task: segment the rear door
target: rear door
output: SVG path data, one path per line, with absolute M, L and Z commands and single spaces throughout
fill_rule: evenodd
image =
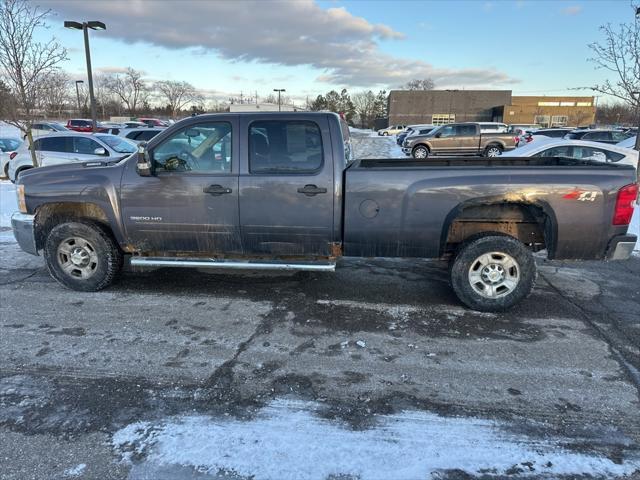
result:
M 330 256 L 331 250 L 330 245 L 333 241 L 334 187 L 333 158 L 327 116 L 297 116 L 262 117 L 258 116 L 241 117 L 241 128 L 243 132 L 242 170 L 240 176 L 240 225 L 245 253 L 253 255 L 308 256 Z
M 149 152 L 156 169 L 153 177 L 140 177 L 135 170 L 135 162 L 131 162 L 124 175 L 121 189 L 122 201 L 122 215 L 128 238 L 138 251 L 159 255 L 192 254 L 196 256 L 209 255 L 242 254 L 242 244 L 239 232 L 237 142 L 237 116 L 226 116 L 218 120 L 204 120 L 200 122 L 191 122 L 158 144 L 150 147 Z

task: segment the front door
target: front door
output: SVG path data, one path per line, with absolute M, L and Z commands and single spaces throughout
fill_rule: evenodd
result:
M 140 177 L 135 170 L 135 158 L 130 161 L 123 178 L 121 193 L 123 210 L 122 215 L 129 241 L 137 251 L 153 255 L 170 255 L 190 254 L 197 255 L 242 254 L 242 246 L 239 230 L 237 153 L 237 142 L 234 134 L 237 130 L 236 117 L 227 117 L 223 120 L 192 123 L 155 145 L 150 146 L 149 153 L 155 168 L 155 175 L 151 177 Z
M 245 253 L 252 255 L 324 257 L 331 255 L 331 244 L 334 240 L 334 198 L 333 161 L 328 119 L 324 116 L 302 116 L 298 115 L 260 120 L 260 116 L 241 118 L 241 128 L 248 135 L 247 145 L 243 145 L 243 160 L 240 178 L 240 223 Z

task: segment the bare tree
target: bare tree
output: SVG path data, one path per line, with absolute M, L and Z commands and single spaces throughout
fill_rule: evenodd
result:
M 359 117 L 359 122 L 361 126 L 369 128 L 373 126 L 376 114 L 376 107 L 377 107 L 375 94 L 371 90 L 364 92 L 358 92 L 352 95 L 351 98 L 355 111 Z
M 434 90 L 435 84 L 433 80 L 429 78 L 424 79 L 414 79 L 406 83 L 401 89 L 408 90 Z
M 636 17 L 633 23 L 624 23 L 615 28 L 610 23 L 599 28 L 604 35 L 603 43 L 595 42 L 588 45 L 593 52 L 595 57 L 589 59 L 596 64 L 596 68 L 604 69 L 612 73 L 614 78 L 611 80 L 607 79 L 601 84 L 594 85 L 591 89 L 598 92 L 615 97 L 636 108 L 640 108 L 640 94 L 634 92 L 640 91 L 640 20 Z
M 15 100 L 5 120 L 19 129 L 27 135 L 30 146 L 33 165 L 37 167 L 37 161 L 33 147 L 33 140 L 31 126 L 38 112 L 38 102 L 45 79 L 56 71 L 59 63 L 67 59 L 67 51 L 53 38 L 46 43 L 38 42 L 34 39 L 34 33 L 37 29 L 45 28 L 44 20 L 50 11 L 42 10 L 24 0 L 3 0 L 0 4 L 0 63 L 3 79 Z
M 592 117 L 591 113 L 583 110 L 578 110 L 574 112 L 569 116 L 569 121 L 571 125 L 582 126 L 584 122 Z
M 66 107 L 69 102 L 70 96 L 70 83 L 68 74 L 60 70 L 55 70 L 43 78 L 41 92 L 40 103 L 47 113 L 59 118 L 62 114 L 62 110 Z
M 106 81 L 106 89 L 124 103 L 125 107 L 131 115 L 135 115 L 139 106 L 143 105 L 148 100 L 149 94 L 149 89 L 146 83 L 142 77 L 143 73 L 128 67 L 124 73 L 111 74 Z
M 175 118 L 177 112 L 181 110 L 189 104 L 198 105 L 204 101 L 204 97 L 198 92 L 194 86 L 187 82 L 183 81 L 182 82 L 176 81 L 166 80 L 155 83 L 155 89 L 160 100 L 168 106 L 171 117 Z

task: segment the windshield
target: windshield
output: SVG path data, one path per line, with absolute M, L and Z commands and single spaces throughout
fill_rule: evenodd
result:
M 20 145 L 22 143 L 19 139 L 11 138 L 0 138 L 0 151 L 5 152 L 15 151 Z
M 122 138 L 112 135 L 97 135 L 97 139 L 98 138 L 105 143 L 111 148 L 118 153 L 134 153 L 137 149 L 136 145 Z

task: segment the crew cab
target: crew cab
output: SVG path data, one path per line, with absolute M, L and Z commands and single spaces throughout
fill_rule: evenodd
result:
M 475 156 L 482 155 L 489 157 L 500 156 L 503 152 L 513 150 L 516 145 L 514 135 L 498 131 L 484 134 L 480 123 L 460 123 L 441 126 L 424 135 L 412 136 L 406 138 L 401 148 L 405 154 L 417 159 L 424 159 L 432 155 L 451 155 L 462 156 L 471 155 Z
M 63 285 L 76 290 L 95 291 L 106 287 L 115 280 L 126 255 L 133 266 L 333 271 L 340 257 L 416 257 L 444 259 L 450 261 L 450 281 L 459 299 L 471 309 L 501 311 L 523 299 L 532 290 L 537 270 L 532 252 L 545 251 L 550 259 L 625 259 L 632 253 L 637 237 L 627 231 L 638 189 L 636 170 L 632 166 L 557 158 L 442 159 L 431 162 L 392 159 L 349 161 L 346 157 L 340 119 L 336 114 L 312 112 L 209 114 L 186 118 L 163 131 L 129 157 L 119 160 L 36 168 L 19 175 L 17 189 L 20 212 L 12 216 L 13 233 L 22 249 L 33 254 L 43 253 L 50 274 Z

